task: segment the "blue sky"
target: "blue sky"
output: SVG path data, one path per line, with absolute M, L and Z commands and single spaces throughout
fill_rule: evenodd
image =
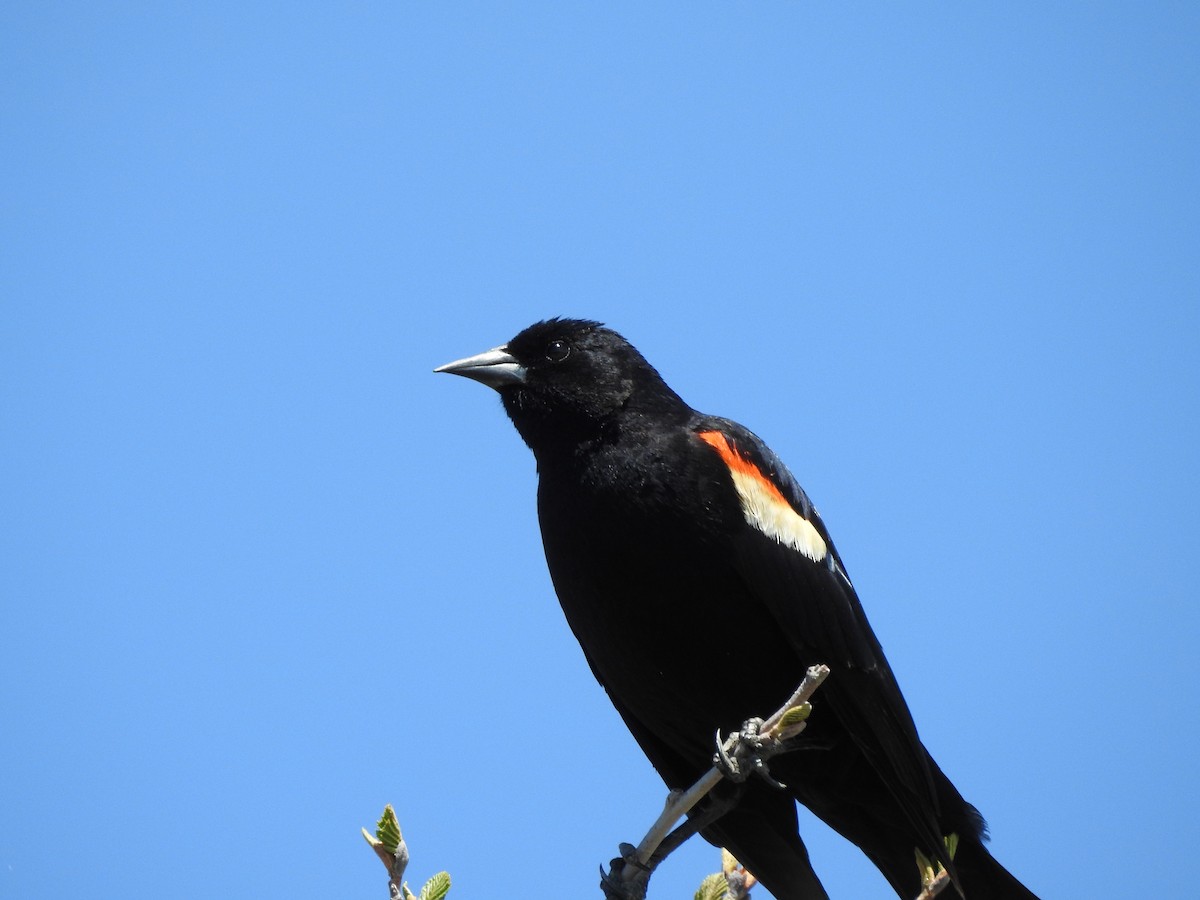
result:
M 500 344 L 533 320 L 558 314 L 600 318 L 628 335 L 694 407 L 738 419 L 769 440 L 821 507 L 935 758 L 991 822 L 994 853 L 1045 897 L 1188 896 L 1196 823 L 1197 433 L 1200 416 L 1200 14 L 1189 4 L 826 5 L 803 3 L 38 4 L 0 9 L 0 509 L 0 897 L 331 897 L 386 897 L 383 871 L 357 833 L 392 801 L 413 849 L 412 881 L 447 867 L 459 896 L 595 897 L 596 867 L 650 824 L 664 792 L 593 680 L 559 613 L 544 567 L 535 515 L 533 461 L 486 388 L 430 373 L 435 365 Z M 892 896 L 862 855 L 807 818 L 802 827 L 833 897 Z M 700 843 L 672 858 L 652 883 L 652 897 L 688 897 L 717 855 Z

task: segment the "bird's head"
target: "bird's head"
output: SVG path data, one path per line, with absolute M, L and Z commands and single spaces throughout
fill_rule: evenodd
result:
M 634 402 L 683 404 L 640 353 L 618 333 L 591 320 L 555 318 L 535 323 L 498 348 L 441 366 L 434 371 L 462 375 L 497 389 L 509 416 L 535 454 L 602 438 L 614 424 L 616 416 Z

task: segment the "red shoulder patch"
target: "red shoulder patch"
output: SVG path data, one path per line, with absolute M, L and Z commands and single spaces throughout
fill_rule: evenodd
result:
M 763 474 L 759 468 L 739 453 L 731 443 L 728 437 L 720 431 L 697 432 L 699 438 L 713 447 L 732 472 L 744 477 L 751 478 L 760 484 L 761 488 L 781 503 L 790 507 L 787 500 L 777 486 Z
M 766 536 L 799 552 L 812 561 L 819 562 L 825 559 L 829 548 L 815 527 L 795 510 L 776 484 L 772 481 L 752 462 L 741 455 L 726 435 L 719 431 L 697 432 L 697 436 L 714 449 L 730 471 L 746 522 Z

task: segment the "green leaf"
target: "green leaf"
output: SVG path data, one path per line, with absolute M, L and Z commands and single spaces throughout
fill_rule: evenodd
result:
M 376 837 L 387 852 L 395 854 L 402 839 L 400 827 L 394 810 L 391 804 L 387 804 L 381 817 L 377 822 Z
M 948 853 L 950 859 L 953 860 L 955 856 L 959 842 L 959 836 L 955 833 L 951 833 L 944 838 L 945 843 Z
M 446 897 L 451 885 L 451 880 L 448 872 L 443 871 L 436 874 L 429 879 L 423 887 L 420 894 L 419 900 L 442 900 Z
M 726 876 L 737 870 L 739 863 L 735 856 L 726 849 L 722 847 L 721 851 L 722 867 L 722 874 Z
M 805 702 L 794 707 L 789 708 L 782 717 L 779 724 L 781 728 L 789 728 L 799 724 L 807 720 L 812 710 L 811 703 Z
M 922 886 L 928 886 L 932 881 L 935 876 L 934 866 L 930 859 L 918 849 L 914 848 L 916 860 L 920 874 Z
M 706 877 L 694 895 L 694 900 L 725 900 L 728 894 L 728 884 L 723 873 L 716 873 Z

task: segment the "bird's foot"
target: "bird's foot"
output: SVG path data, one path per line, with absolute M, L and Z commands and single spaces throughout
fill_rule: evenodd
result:
M 652 868 L 640 862 L 637 857 L 636 848 L 629 843 L 621 843 L 618 848 L 622 856 L 612 860 L 607 870 L 601 868 L 601 876 L 600 885 L 606 900 L 644 900 Z
M 746 721 L 740 730 L 731 734 L 728 739 L 723 740 L 719 730 L 716 735 L 717 750 L 713 758 L 713 764 L 726 778 L 735 783 L 742 783 L 756 774 L 776 789 L 784 789 L 784 785 L 771 776 L 768 763 L 770 759 L 785 749 L 785 743 L 771 736 L 762 734 L 763 719 L 755 717 Z

